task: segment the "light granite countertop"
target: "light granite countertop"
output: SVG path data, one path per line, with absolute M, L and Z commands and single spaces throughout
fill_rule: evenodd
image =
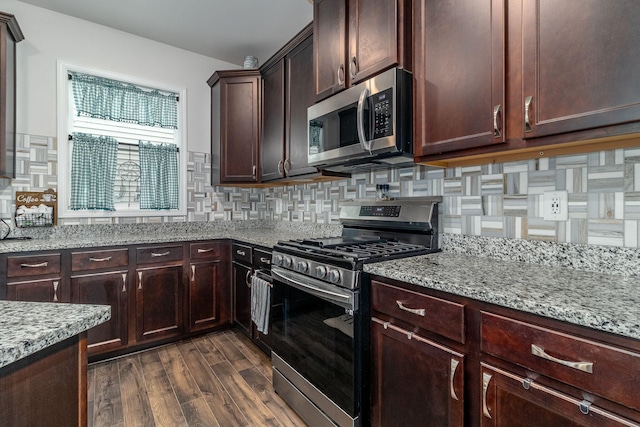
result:
M 70 304 L 4 301 L 0 301 L 0 368 L 37 352 L 45 348 L 85 331 L 110 319 L 111 314 L 109 306 Z
M 640 279 L 636 276 L 612 275 L 553 266 L 549 266 L 441 252 L 433 254 L 364 265 L 365 272 L 404 282 L 502 306 L 640 340 Z

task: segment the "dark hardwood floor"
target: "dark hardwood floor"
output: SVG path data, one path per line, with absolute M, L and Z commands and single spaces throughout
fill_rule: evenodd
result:
M 88 371 L 88 423 L 90 427 L 116 426 L 121 427 L 146 426 L 218 426 L 222 427 L 243 426 L 306 426 L 303 422 L 273 390 L 271 383 L 271 364 L 269 358 L 252 344 L 249 340 L 236 330 L 226 330 L 111 360 L 90 365 Z

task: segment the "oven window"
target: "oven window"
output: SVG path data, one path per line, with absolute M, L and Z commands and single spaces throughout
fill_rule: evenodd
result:
M 353 417 L 356 411 L 356 402 L 354 355 L 354 317 L 345 313 L 345 309 L 324 300 L 276 281 L 274 285 L 272 316 L 272 348 L 279 356 L 329 398 Z

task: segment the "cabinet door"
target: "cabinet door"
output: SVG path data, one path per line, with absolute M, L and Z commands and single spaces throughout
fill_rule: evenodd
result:
M 190 265 L 189 298 L 189 327 L 190 331 L 195 331 L 205 329 L 230 323 L 230 294 L 231 287 L 228 282 L 223 283 L 221 279 L 221 260 L 216 260 L 207 262 L 193 263 Z
M 114 350 L 127 344 L 127 303 L 128 299 L 127 272 L 123 271 L 111 272 L 71 277 L 71 303 L 107 305 L 111 306 L 111 317 L 108 321 L 88 330 L 87 335 L 89 354 L 95 354 L 109 350 Z
M 345 88 L 346 84 L 346 66 L 345 61 L 347 54 L 347 42 L 346 38 L 347 24 L 347 0 L 315 0 L 314 5 L 313 34 L 314 68 L 314 75 L 316 100 L 322 99 Z
M 640 10 L 636 0 L 621 0 L 610 2 L 595 0 L 528 0 L 523 2 L 523 82 L 523 105 L 519 107 L 524 109 L 523 138 L 531 138 L 630 122 L 640 121 L 640 80 L 637 73 L 640 63 Z
M 145 341 L 180 335 L 183 325 L 181 303 L 183 272 L 182 266 L 160 266 L 136 270 L 136 328 L 138 341 Z
M 538 384 L 534 379 L 521 377 L 512 373 L 482 364 L 482 394 L 481 409 L 482 413 L 481 422 L 481 427 L 506 426 L 553 427 L 561 426 L 566 427 L 607 426 L 615 427 L 622 426 L 633 426 L 637 424 L 595 406 L 582 397 L 578 398 L 569 396 L 558 391 Z M 582 394 L 588 397 L 588 392 Z
M 414 0 L 415 84 L 415 153 L 417 157 L 433 154 L 496 144 L 505 141 L 504 115 L 505 103 L 505 70 L 504 65 L 505 43 L 505 0 L 473 0 L 462 2 L 451 0 Z
M 234 290 L 234 323 L 239 326 L 242 332 L 251 338 L 252 323 L 251 316 L 251 295 L 250 282 L 251 268 L 234 262 L 232 268 L 232 279 Z
M 51 279 L 35 280 L 26 282 L 12 283 L 7 283 L 7 299 L 15 301 L 49 302 L 60 302 L 62 298 L 61 295 L 60 278 L 55 278 Z
M 220 80 L 220 111 L 216 112 L 220 115 L 220 178 L 222 183 L 245 182 L 258 182 L 258 148 L 260 128 L 260 76 L 244 76 L 239 77 L 225 78 Z
M 445 426 L 462 426 L 464 411 L 464 359 L 463 355 L 397 327 L 374 318 L 372 324 L 372 426 L 418 426 L 422 425 Z
M 287 85 L 286 139 L 287 143 L 286 157 L 284 165 L 287 176 L 296 176 L 316 172 L 316 168 L 308 166 L 308 133 L 307 110 L 314 102 L 315 95 L 312 80 L 308 79 L 313 73 L 313 37 L 309 37 L 285 57 Z
M 262 77 L 263 103 L 263 134 L 261 144 L 261 177 L 262 181 L 268 181 L 284 177 L 285 117 L 285 69 L 282 59 L 263 72 Z
M 406 18 L 410 22 L 410 16 L 403 16 L 408 11 L 404 9 L 405 0 L 349 0 L 349 27 L 348 31 L 349 45 L 349 52 L 347 68 L 347 74 L 350 85 L 366 79 L 382 71 L 398 64 L 405 65 L 410 69 L 410 64 L 402 64 L 401 56 L 405 55 L 404 48 L 405 39 L 403 22 Z M 406 0 L 409 4 L 411 0 Z

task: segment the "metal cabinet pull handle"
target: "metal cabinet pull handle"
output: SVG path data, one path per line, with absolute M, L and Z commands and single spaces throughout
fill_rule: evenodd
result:
M 248 270 L 245 279 L 245 283 L 247 287 L 251 288 L 251 270 Z
M 122 284 L 123 282 L 122 291 L 123 293 L 126 292 L 126 283 L 127 273 L 122 273 Z
M 170 251 L 166 251 L 168 252 L 158 253 L 156 253 L 152 252 L 151 255 L 153 257 L 161 257 L 166 256 L 170 254 Z
M 483 371 L 482 382 L 483 391 L 482 402 L 482 407 L 483 415 L 488 418 L 490 419 L 492 418 L 489 411 L 487 404 L 487 394 L 489 386 L 489 384 L 492 378 L 492 375 L 488 373 L 484 372 Z
M 55 281 L 53 282 L 54 294 L 53 301 L 55 302 L 59 302 L 58 301 L 57 291 L 59 286 L 59 281 Z
M 257 175 L 257 167 L 258 166 L 254 165 L 252 167 L 252 177 L 255 179 Z
M 139 283 L 138 286 L 138 290 L 142 290 L 143 274 L 142 272 L 138 272 L 138 279 Z
M 210 252 L 214 250 L 214 248 L 210 248 L 206 249 L 199 249 L 198 248 L 197 253 L 206 253 Z
M 396 303 L 398 306 L 398 308 L 404 311 L 424 317 L 426 313 L 425 309 L 421 308 L 422 309 L 412 309 L 405 306 L 404 305 L 401 301 L 397 300 Z
M 291 162 L 289 158 L 286 158 L 283 164 L 283 166 L 285 174 L 288 174 L 291 169 Z
M 263 257 L 260 257 L 260 262 L 266 264 L 271 264 L 271 260 L 267 258 Z
M 501 108 L 501 104 L 496 104 L 498 105 L 494 106 L 493 115 L 494 135 L 494 137 L 499 137 L 502 135 L 500 127 L 498 125 L 498 117 L 500 113 Z
M 546 353 L 543 348 L 537 345 L 533 344 L 531 346 L 531 353 L 534 355 L 553 362 L 575 369 L 585 372 L 589 373 L 593 373 L 593 362 L 576 362 L 568 361 L 556 358 Z
M 354 56 L 353 56 L 350 61 L 349 66 L 350 75 L 352 79 L 355 79 L 356 75 L 358 71 L 357 64 L 357 58 Z
M 340 64 L 337 71 L 338 80 L 338 84 L 342 86 L 345 82 L 344 75 L 344 64 Z
M 195 272 L 196 266 L 192 264 L 191 267 L 191 281 L 194 282 L 195 282 Z
M 244 251 L 240 250 L 236 250 L 236 254 L 241 255 L 239 256 L 244 256 L 247 254 Z
M 21 264 L 21 267 L 24 268 L 37 268 L 44 267 L 48 266 L 48 262 L 41 262 L 43 263 L 35 264 Z
M 458 365 L 459 365 L 459 361 L 456 360 L 452 358 L 451 360 L 450 369 L 450 391 L 451 397 L 455 400 L 459 400 L 456 394 L 454 387 L 454 379 Z
M 92 262 L 102 262 L 109 261 L 113 258 L 110 256 L 103 258 L 89 258 L 89 261 Z
M 524 118 L 525 132 L 529 132 L 533 131 L 530 115 L 530 110 L 532 105 L 533 97 L 528 95 L 525 99 L 524 110 Z
M 278 173 L 280 176 L 284 176 L 284 164 L 283 160 L 280 160 L 277 167 Z

